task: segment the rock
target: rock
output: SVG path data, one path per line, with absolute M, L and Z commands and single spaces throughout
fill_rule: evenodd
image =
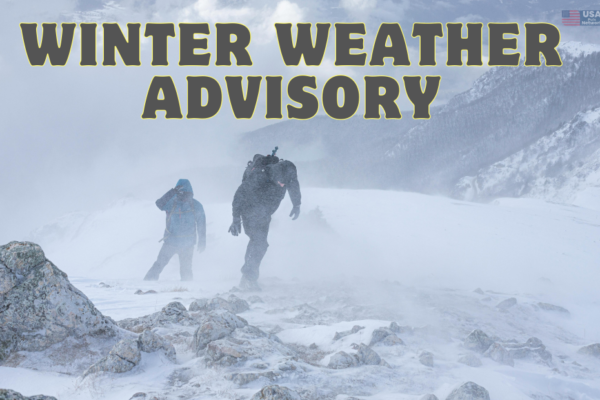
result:
M 40 246 L 36 244 L 28 242 L 11 242 L 8 244 L 0 247 L 0 295 L 4 294 L 23 281 L 29 274 L 32 269 L 46 262 L 45 256 Z
M 478 367 L 482 366 L 482 363 L 480 359 L 474 355 L 470 354 L 469 354 L 461 356 L 458 360 L 458 362 L 467 365 L 471 367 Z
M 247 325 L 247 322 L 241 318 L 227 311 L 213 311 L 199 328 L 195 332 L 192 344 L 192 348 L 196 353 L 199 356 L 202 350 L 204 350 L 210 342 L 224 338 L 232 333 L 237 328 L 241 328 Z
M 152 294 L 156 294 L 158 293 L 154 290 L 149 290 L 144 292 L 143 290 L 139 289 L 133 294 L 140 295 Z
M 244 300 L 239 298 L 232 293 L 228 298 L 228 300 L 218 297 L 209 300 L 203 299 L 197 300 L 193 302 L 190 306 L 190 311 L 208 311 L 225 310 L 235 314 L 241 313 L 245 311 L 249 310 L 249 304 Z
M 256 295 L 251 295 L 253 296 L 248 297 L 248 302 L 252 303 L 250 304 L 260 303 L 264 303 L 264 302 L 261 297 L 260 297 Z
M 384 340 L 385 338 L 393 333 L 390 329 L 386 328 L 378 328 L 373 331 L 371 339 L 369 346 L 372 346 Z
M 117 343 L 106 357 L 90 367 L 84 372 L 82 377 L 84 378 L 91 374 L 103 372 L 120 373 L 129 371 L 135 367 L 141 360 L 141 353 L 139 349 L 138 340 L 135 338 L 128 338 L 122 340 Z
M 491 400 L 488 391 L 483 387 L 476 384 L 472 382 L 468 382 L 453 390 L 448 396 L 445 400 Z
M 205 362 L 208 367 L 224 367 L 251 360 L 261 360 L 270 357 L 277 357 L 282 358 L 298 356 L 293 350 L 282 344 L 276 336 L 267 334 L 256 327 L 247 326 L 242 328 L 237 328 L 229 335 L 222 339 L 212 341 L 206 346 L 205 353 Z
M 483 295 L 485 294 L 481 288 L 478 288 L 473 291 L 473 292 L 478 294 Z
M 600 358 L 600 343 L 594 343 L 596 344 L 591 344 L 583 347 L 578 350 L 578 353 L 583 355 L 597 357 L 595 358 Z
M 334 369 L 344 369 L 356 366 L 358 365 L 358 360 L 354 356 L 350 355 L 343 351 L 341 351 L 333 355 L 332 355 L 328 364 L 328 367 Z
M 206 299 L 202 298 L 204 299 L 197 299 L 192 302 L 189 307 L 189 311 L 192 312 L 200 311 L 205 309 L 210 299 Z
M 516 305 L 517 303 L 517 299 L 513 297 L 514 298 L 509 298 L 504 300 L 495 306 L 499 309 L 502 310 L 506 310 Z
M 118 332 L 113 320 L 101 314 L 87 297 L 69 282 L 67 275 L 46 259 L 40 246 L 27 242 L 13 242 L 0 247 L 0 359 L 6 359 L 10 353 L 18 351 L 41 351 L 70 337 L 78 340 L 85 336 L 108 338 L 114 338 Z
M 18 340 L 17 334 L 5 328 L 0 328 L 0 363 L 6 359 L 7 359 L 10 354 L 17 348 Z
M 352 329 L 348 331 L 338 332 L 334 335 L 333 341 L 336 341 L 344 337 L 358 332 L 363 329 L 365 328 L 357 325 L 354 325 Z
M 254 381 L 260 378 L 266 378 L 273 382 L 275 380 L 280 376 L 271 371 L 260 373 L 234 373 L 226 375 L 225 379 L 232 381 L 236 384 L 241 386 Z
M 250 400 L 300 400 L 300 396 L 294 391 L 282 386 L 272 385 L 274 386 L 267 386 L 262 389 L 253 396 Z
M 428 352 L 423 352 L 419 355 L 419 359 L 420 363 L 426 366 L 430 367 L 434 367 L 434 358 L 432 353 Z
M 189 316 L 187 310 L 183 304 L 179 302 L 175 301 L 168 304 L 162 309 L 162 313 L 167 316 Z
M 82 377 L 84 378 L 91 374 L 104 372 L 117 373 L 121 373 L 129 371 L 139 364 L 141 360 L 141 351 L 149 353 L 160 351 L 172 362 L 176 362 L 176 354 L 173 345 L 157 334 L 149 330 L 147 330 L 137 337 L 132 337 L 121 340 L 114 346 L 106 357 L 91 366 L 83 373 Z
M 421 397 L 420 400 L 439 400 L 438 397 L 433 394 L 428 394 Z
M 138 339 L 139 343 L 139 349 L 144 352 L 151 353 L 158 351 L 160 351 L 171 361 L 175 363 L 176 361 L 176 352 L 174 346 L 168 341 L 161 336 L 157 334 L 150 330 L 146 330 L 140 335 Z
M 316 343 L 312 343 L 308 348 L 311 350 L 318 350 L 318 345 L 317 347 Z
M 498 343 L 493 343 L 484 354 L 484 357 L 487 357 L 499 363 L 513 367 L 514 367 L 514 361 L 512 357 L 508 351 L 504 347 Z
M 479 353 L 483 353 L 492 345 L 493 341 L 489 338 L 487 334 L 480 330 L 475 330 L 469 334 L 463 343 L 464 347 L 470 350 L 475 351 Z
M 566 309 L 562 307 L 555 305 L 552 304 L 539 302 L 538 304 L 537 304 L 539 308 L 545 311 L 554 312 L 560 313 L 566 315 L 570 315 L 570 312 Z
M 248 302 L 235 296 L 235 295 L 231 294 L 228 298 L 227 302 L 228 301 L 231 309 L 230 312 L 237 314 L 244 312 L 250 309 Z
M 370 347 L 363 344 L 353 344 L 353 348 L 358 352 L 355 354 L 351 355 L 341 351 L 331 356 L 328 366 L 329 368 L 338 369 L 343 369 L 361 365 L 379 365 L 389 367 L 389 364 L 386 362 L 374 351 Z
M 112 287 L 112 286 L 103 282 L 100 282 L 98 285 L 99 287 L 104 288 L 108 288 Z
M 146 393 L 142 392 L 137 392 L 129 399 L 132 400 L 142 400 L 146 398 Z
M 359 344 L 357 350 L 358 350 L 356 356 L 359 364 L 366 365 L 381 365 L 381 359 L 379 355 L 369 347 L 363 344 Z
M 142 317 L 125 319 L 117 322 L 118 326 L 124 329 L 137 333 L 141 333 L 146 330 L 161 327 L 170 327 L 174 325 L 189 326 L 195 326 L 200 325 L 204 316 L 195 315 L 197 314 L 191 315 L 190 314 L 182 303 L 176 301 L 168 304 L 159 312 L 148 315 Z
M 413 332 L 413 328 L 409 326 L 399 326 L 396 322 L 392 322 L 389 327 L 389 330 L 396 334 L 412 334 Z
M 0 389 L 0 400 L 57 400 L 55 397 L 43 395 L 36 395 L 29 397 L 24 396 L 18 392 L 8 389 Z
M 384 340 L 380 343 L 383 345 L 388 346 L 405 345 L 405 343 L 398 337 L 394 334 L 393 334 L 386 336 Z
M 513 359 L 520 359 L 529 358 L 547 364 L 552 361 L 552 354 L 548 352 L 540 339 L 533 337 L 528 339 L 526 343 L 518 343 L 510 342 L 502 343 L 502 346 L 506 348 Z

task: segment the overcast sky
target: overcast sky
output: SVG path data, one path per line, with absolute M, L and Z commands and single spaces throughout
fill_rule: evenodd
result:
M 232 160 L 229 150 L 239 134 L 274 122 L 264 120 L 264 85 L 253 120 L 236 121 L 225 97 L 219 116 L 206 121 L 165 120 L 160 112 L 158 120 L 144 120 L 140 118 L 148 86 L 154 75 L 171 75 L 177 85 L 184 114 L 186 105 L 186 75 L 212 75 L 225 87 L 223 75 L 283 75 L 285 84 L 293 75 L 317 75 L 318 93 L 328 77 L 340 74 L 347 75 L 362 83 L 362 75 L 389 75 L 399 79 L 404 75 L 443 75 L 440 91 L 433 105 L 441 105 L 454 95 L 467 89 L 488 68 L 446 68 L 445 39 L 438 39 L 438 67 L 418 67 L 418 40 L 410 37 L 413 22 L 502 22 L 549 21 L 559 25 L 561 4 L 577 9 L 577 4 L 552 0 L 538 6 L 513 0 L 443 2 L 439 1 L 326 0 L 288 1 L 185 0 L 123 1 L 77 0 L 3 0 L 0 16 L 0 75 L 3 95 L 0 100 L 0 188 L 0 243 L 24 238 L 29 231 L 67 212 L 97 209 L 122 196 L 135 195 L 138 187 L 157 178 L 200 167 L 217 168 L 222 165 L 245 164 L 246 160 Z M 135 22 L 209 22 L 213 33 L 209 38 L 209 50 L 214 51 L 214 22 L 241 22 L 252 31 L 252 42 L 249 48 L 254 63 L 253 67 L 178 67 L 178 38 L 169 39 L 169 67 L 150 67 L 150 40 L 142 40 L 142 67 L 79 67 L 79 29 L 66 67 L 31 67 L 26 57 L 19 27 L 19 22 L 85 22 L 98 22 Z M 275 22 L 366 22 L 365 48 L 368 54 L 380 22 L 400 22 L 407 37 L 412 67 L 353 68 L 333 66 L 332 34 L 324 62 L 320 67 L 285 68 L 280 55 L 273 26 Z M 561 28 L 562 40 L 598 41 L 597 28 Z M 411 106 L 402 92 L 398 101 L 407 116 Z M 170 187 L 159 187 L 155 191 L 159 196 Z M 100 45 L 97 50 L 99 65 L 102 61 Z

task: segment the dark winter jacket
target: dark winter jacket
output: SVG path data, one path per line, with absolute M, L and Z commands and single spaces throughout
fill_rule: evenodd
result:
M 202 204 L 193 198 L 193 189 L 188 179 L 180 179 L 175 186 L 183 186 L 182 193 L 178 195 L 176 190 L 172 189 L 155 202 L 159 209 L 167 213 L 166 220 L 166 227 L 164 237 L 165 243 L 180 247 L 186 247 L 193 246 L 197 243 L 200 248 L 204 248 L 206 243 L 206 226 L 205 215 Z
M 248 166 L 244 173 L 242 183 L 235 193 L 232 208 L 234 220 L 241 216 L 245 219 L 255 217 L 259 218 L 272 215 L 278 208 L 287 191 L 289 193 L 293 206 L 300 206 L 301 202 L 301 193 L 295 165 L 291 162 L 286 160 L 277 162 L 273 164 L 263 165 L 260 163 L 261 157 L 265 159 L 267 158 L 259 155 L 254 157 L 254 162 Z

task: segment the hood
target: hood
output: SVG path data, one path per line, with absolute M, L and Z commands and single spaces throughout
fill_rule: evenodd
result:
M 179 179 L 179 180 L 176 185 L 177 186 L 182 186 L 183 188 L 183 192 L 187 192 L 192 194 L 193 196 L 193 190 L 190 181 L 187 179 Z

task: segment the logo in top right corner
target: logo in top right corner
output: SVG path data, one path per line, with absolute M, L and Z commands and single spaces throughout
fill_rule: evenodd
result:
M 600 26 L 600 11 L 594 10 L 562 10 L 562 22 L 564 26 Z

